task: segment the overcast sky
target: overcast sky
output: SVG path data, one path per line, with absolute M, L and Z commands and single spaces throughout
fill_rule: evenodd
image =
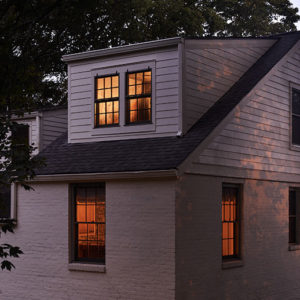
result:
M 293 3 L 293 6 L 298 8 L 299 10 L 298 14 L 300 14 L 300 0 L 290 0 L 291 3 Z M 297 25 L 297 29 L 300 30 L 300 21 L 295 25 Z

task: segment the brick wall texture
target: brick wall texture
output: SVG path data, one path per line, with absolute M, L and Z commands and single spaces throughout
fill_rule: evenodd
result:
M 246 180 L 240 180 L 217 177 L 192 175 L 182 177 L 177 188 L 176 207 L 176 299 L 232 299 L 236 300 L 253 299 L 300 299 L 300 251 L 288 251 L 288 242 L 289 225 L 288 218 L 288 193 L 290 184 L 268 181 Z M 242 183 L 243 188 L 241 232 L 242 260 L 243 265 L 240 267 L 222 270 L 221 215 L 222 183 L 229 182 Z
M 106 183 L 106 213 L 107 223 L 106 236 L 107 240 L 106 249 L 106 273 L 97 273 L 68 270 L 68 184 L 62 183 L 42 183 L 33 185 L 34 191 L 27 192 L 18 187 L 18 223 L 15 233 L 5 236 L 1 236 L 1 242 L 8 242 L 21 247 L 25 254 L 13 261 L 17 268 L 10 272 L 0 272 L 0 299 L 130 299 L 175 299 L 175 196 L 174 181 L 168 180 L 147 180 L 131 181 L 110 181 Z

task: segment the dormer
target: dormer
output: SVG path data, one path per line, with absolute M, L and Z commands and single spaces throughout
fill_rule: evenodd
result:
M 58 106 L 60 107 L 54 107 L 41 109 L 30 113 L 26 113 L 22 116 L 14 116 L 13 119 L 16 122 L 25 125 L 18 128 L 17 136 L 18 135 L 22 136 L 22 139 L 26 140 L 26 144 L 32 145 L 35 149 L 34 156 L 44 149 L 52 142 L 63 133 L 67 131 L 67 111 L 66 107 Z
M 68 63 L 68 98 L 68 139 L 69 143 L 105 141 L 154 137 L 179 136 L 186 133 L 192 126 L 249 68 L 253 64 L 273 45 L 275 39 L 194 39 L 173 38 L 74 54 L 64 56 L 63 60 Z

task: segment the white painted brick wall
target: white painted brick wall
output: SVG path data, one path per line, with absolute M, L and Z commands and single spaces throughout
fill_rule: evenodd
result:
M 43 183 L 33 185 L 34 191 L 28 192 L 18 188 L 18 226 L 14 235 L 1 236 L 1 242 L 10 242 L 21 247 L 25 254 L 20 258 L 15 260 L 16 269 L 11 272 L 0 272 L 0 299 L 131 299 L 175 299 L 175 202 L 174 181 L 167 180 L 153 181 L 111 181 L 106 183 L 107 221 L 106 273 L 81 272 L 68 270 L 68 185 L 63 183 Z
M 288 189 L 292 184 L 267 181 L 245 180 L 242 206 L 242 253 L 243 267 L 222 270 L 221 247 L 221 210 L 222 182 L 228 182 L 229 179 L 209 176 L 198 176 L 194 175 L 182 177 L 177 188 L 176 215 L 176 299 L 232 299 L 236 300 L 253 299 L 270 299 L 275 300 L 300 298 L 300 251 L 288 251 Z

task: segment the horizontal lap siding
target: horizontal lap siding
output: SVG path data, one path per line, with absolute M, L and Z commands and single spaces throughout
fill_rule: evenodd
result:
M 184 114 L 183 127 L 185 132 L 223 95 L 227 92 L 230 87 L 247 71 L 268 48 L 265 44 L 261 47 L 257 47 L 229 48 L 223 45 L 218 49 L 214 48 L 198 49 L 187 49 L 185 53 L 185 72 L 184 103 L 183 108 Z
M 62 134 L 67 131 L 68 118 L 67 113 L 67 109 L 60 109 L 62 110 L 45 111 L 42 116 L 41 123 L 41 151 L 45 148 Z
M 290 94 L 289 87 L 291 83 L 300 85 L 300 50 L 298 46 L 297 51 L 290 54 L 282 65 L 278 66 L 278 69 L 252 97 L 225 127 L 218 136 L 216 136 L 195 162 L 195 165 L 204 164 L 242 168 L 263 171 L 269 171 L 287 174 L 300 174 L 300 151 L 290 150 Z
M 178 131 L 179 115 L 178 105 L 179 86 L 178 82 L 179 74 L 178 50 L 168 49 L 148 53 L 125 55 L 114 58 L 108 58 L 90 61 L 83 63 L 71 64 L 69 68 L 69 142 L 85 142 L 129 138 L 136 138 L 175 135 Z M 104 134 L 94 135 L 92 116 L 93 109 L 92 105 L 94 94 L 92 70 L 99 69 L 122 66 L 129 64 L 136 64 L 143 63 L 147 64 L 147 61 L 155 61 L 155 78 L 153 78 L 156 90 L 152 92 L 155 102 L 154 110 L 155 114 L 154 130 L 141 132 L 137 132 L 129 134 L 122 127 L 122 133 L 108 134 L 106 137 L 105 133 L 110 133 L 110 128 L 103 128 Z M 120 102 L 125 100 L 120 98 Z

